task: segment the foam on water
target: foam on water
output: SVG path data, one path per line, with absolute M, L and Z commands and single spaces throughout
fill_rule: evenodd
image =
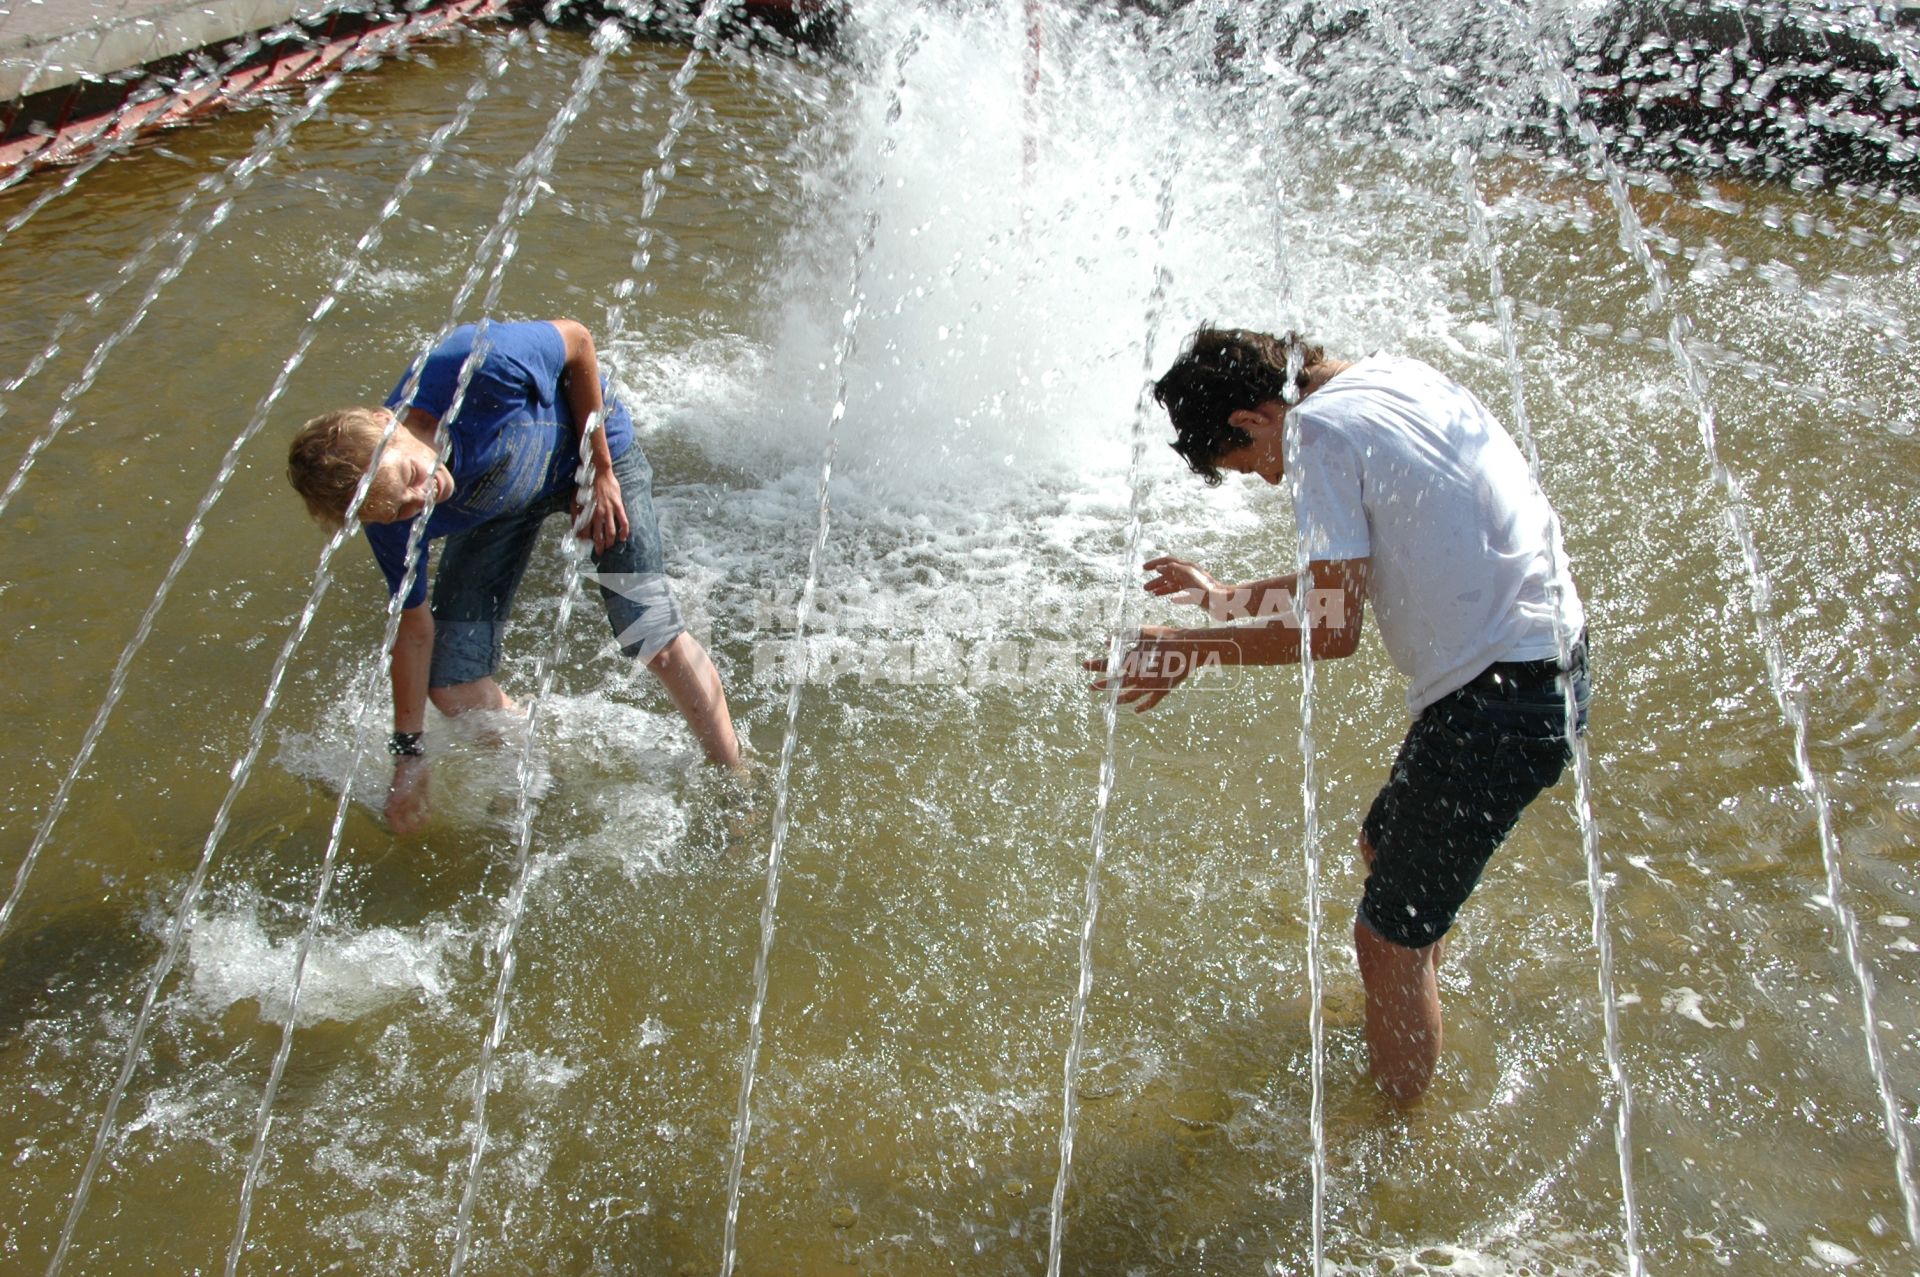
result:
M 320 935 L 308 958 L 297 1022 L 302 1028 L 326 1021 L 354 1021 L 401 1003 L 445 1006 L 448 956 L 468 943 L 469 936 L 443 920 L 405 929 L 386 926 Z M 298 939 L 270 937 L 253 907 L 205 912 L 195 919 L 188 942 L 189 990 L 194 1003 L 215 1016 L 242 1000 L 256 1002 L 263 1020 L 284 1023 L 292 986 Z
M 541 740 L 557 759 L 564 757 L 575 772 L 598 765 L 625 775 L 637 769 L 648 776 L 684 779 L 699 766 L 697 747 L 681 719 L 672 713 L 655 713 L 600 689 L 578 694 L 556 692 L 549 697 L 550 719 L 543 723 Z M 633 684 L 642 685 L 651 679 L 638 663 L 622 661 Z
M 651 693 L 649 674 L 611 649 L 602 689 L 578 694 L 554 693 L 534 739 L 533 801 L 558 805 L 563 830 L 543 850 L 535 871 L 537 878 L 574 859 L 615 863 L 632 879 L 676 870 L 687 844 L 695 802 L 709 782 L 696 744 L 677 715 L 630 703 L 635 692 Z M 514 715 L 470 715 L 450 720 L 431 714 L 427 736 L 434 759 L 435 820 L 455 826 L 511 829 L 524 720 Z M 353 749 L 344 718 L 333 718 L 308 731 L 284 732 L 276 762 L 281 769 L 338 793 Z M 352 780 L 353 800 L 373 815 L 382 811 L 392 768 L 382 749 L 368 747 Z
M 362 292 L 374 296 L 404 296 L 417 293 L 431 283 L 433 277 L 423 271 L 389 265 L 365 272 L 360 278 L 359 287 Z M 450 262 L 442 265 L 435 275 L 450 275 L 456 267 Z
M 428 709 L 428 753 L 435 761 L 435 818 L 461 824 L 477 822 L 504 826 L 511 818 L 511 804 L 517 784 L 513 746 L 523 733 L 522 721 L 511 716 L 469 715 L 451 721 Z M 275 762 L 286 773 L 317 783 L 335 794 L 350 788 L 353 801 L 375 815 L 383 812 L 393 768 L 383 744 L 388 729 L 382 724 L 375 735 L 359 745 L 352 739 L 350 715 L 343 713 L 317 722 L 310 730 L 293 729 L 282 732 Z M 543 797 L 552 784 L 544 749 L 535 751 L 541 763 L 534 796 Z
M 1358 1261 L 1328 1260 L 1327 1273 L 1372 1277 L 1424 1277 L 1440 1273 L 1452 1277 L 1600 1277 L 1614 1271 L 1612 1264 L 1590 1257 L 1604 1246 L 1601 1240 L 1590 1235 L 1542 1228 L 1525 1236 L 1483 1245 L 1436 1243 L 1415 1247 L 1382 1247 Z
M 687 804 L 673 788 L 641 782 L 625 782 L 599 790 L 575 805 L 574 815 L 590 824 L 589 830 L 565 842 L 559 853 L 563 859 L 599 860 L 615 864 L 633 881 L 678 869 L 676 852 L 685 846 L 690 826 Z

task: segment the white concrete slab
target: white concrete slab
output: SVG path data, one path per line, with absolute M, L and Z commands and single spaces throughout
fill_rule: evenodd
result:
M 338 0 L 6 0 L 0 15 L 0 103 L 86 79 L 97 79 L 149 62 L 274 27 L 290 20 L 349 6 Z

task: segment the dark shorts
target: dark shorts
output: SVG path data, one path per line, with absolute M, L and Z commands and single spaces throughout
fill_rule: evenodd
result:
M 499 667 L 512 602 L 529 562 L 542 524 L 555 513 L 570 516 L 573 491 L 567 488 L 516 514 L 497 518 L 447 538 L 436 570 L 431 606 L 436 631 L 429 686 L 439 688 L 491 676 Z M 629 538 L 592 557 L 609 624 L 626 654 L 649 660 L 684 630 L 684 620 L 664 572 L 663 546 L 651 495 L 652 471 L 637 441 L 613 464 L 630 527 Z
M 1549 665 L 1495 665 L 1474 681 L 1427 707 L 1411 727 L 1362 828 L 1375 854 L 1358 913 L 1364 923 L 1383 938 L 1407 948 L 1422 948 L 1445 936 L 1492 855 L 1536 796 L 1559 779 L 1570 756 L 1563 685 Z M 1574 648 L 1572 670 L 1579 731 L 1585 732 L 1590 688 L 1584 639 Z

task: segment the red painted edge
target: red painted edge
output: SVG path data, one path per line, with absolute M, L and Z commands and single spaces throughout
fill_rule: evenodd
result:
M 79 162 L 101 148 L 126 145 L 137 136 L 226 109 L 235 99 L 286 84 L 318 78 L 363 53 L 378 57 L 406 43 L 435 36 L 461 24 L 504 14 L 511 0 L 449 0 L 433 9 L 346 36 L 290 50 L 268 62 L 235 71 L 219 83 L 68 122 L 46 134 L 31 136 L 0 144 L 0 171 Z

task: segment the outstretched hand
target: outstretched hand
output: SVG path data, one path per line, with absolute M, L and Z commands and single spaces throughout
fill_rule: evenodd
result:
M 1197 666 L 1197 643 L 1173 637 L 1176 631 L 1166 627 L 1149 626 L 1141 629 L 1119 663 L 1119 703 L 1131 705 L 1135 712 L 1143 712 L 1154 707 L 1185 680 Z M 1109 658 L 1102 656 L 1082 662 L 1085 670 L 1106 675 Z M 1092 690 L 1105 691 L 1112 685 L 1111 677 L 1102 677 L 1091 684 Z
M 1145 562 L 1143 570 L 1156 574 L 1144 583 L 1143 587 L 1147 593 L 1178 603 L 1192 604 L 1213 612 L 1231 592 L 1230 588 L 1193 563 L 1171 556 L 1161 556 Z

